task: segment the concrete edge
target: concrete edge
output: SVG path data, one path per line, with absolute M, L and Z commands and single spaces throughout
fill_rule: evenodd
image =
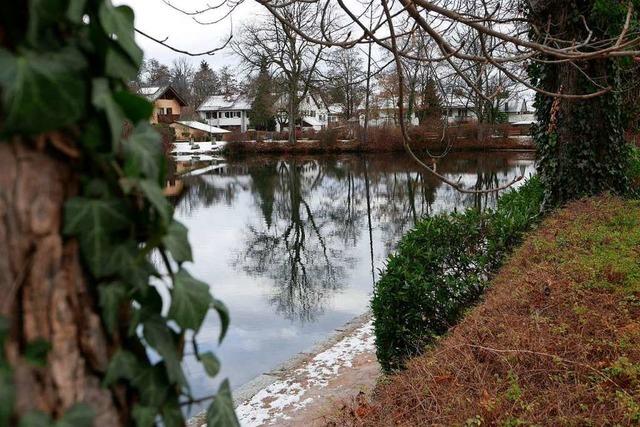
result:
M 299 368 L 318 354 L 332 347 L 338 342 L 351 334 L 371 319 L 372 315 L 370 311 L 354 318 L 342 326 L 333 330 L 327 337 L 313 345 L 310 349 L 297 354 L 293 356 L 267 373 L 261 374 L 233 390 L 233 402 L 235 407 L 249 400 L 262 389 L 285 377 L 287 373 Z M 192 427 L 198 427 L 206 423 L 206 411 L 202 411 L 187 421 L 187 426 Z

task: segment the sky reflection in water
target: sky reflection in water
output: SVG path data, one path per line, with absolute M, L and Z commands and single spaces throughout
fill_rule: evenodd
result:
M 223 378 L 228 377 L 233 388 L 273 368 L 298 352 L 306 350 L 333 330 L 367 310 L 374 281 L 397 240 L 422 216 L 472 206 L 485 207 L 495 205 L 495 195 L 460 194 L 419 169 L 407 156 L 397 154 L 273 157 L 253 157 L 244 161 L 216 162 L 220 167 L 207 173 L 171 181 L 184 189 L 174 200 L 178 219 L 187 226 L 194 253 L 194 263 L 186 266 L 194 276 L 210 284 L 215 297 L 224 301 L 231 314 L 231 325 L 223 345 L 217 346 L 219 327 L 217 316 L 208 317 L 198 338 L 200 351 L 213 350 L 222 361 L 222 373 L 211 380 L 189 358 L 184 365 L 196 397 L 211 394 Z M 510 181 L 516 176 L 534 174 L 534 157 L 528 153 L 453 153 L 438 163 L 438 171 L 470 187 L 494 188 Z M 212 163 L 181 163 L 173 166 L 178 170 L 208 166 Z

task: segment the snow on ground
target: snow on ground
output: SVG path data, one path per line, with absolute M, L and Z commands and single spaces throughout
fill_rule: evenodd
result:
M 283 412 L 290 413 L 301 409 L 313 402 L 313 398 L 303 398 L 312 389 L 327 387 L 328 381 L 337 376 L 341 369 L 351 367 L 355 357 L 362 353 L 374 351 L 374 338 L 372 321 L 369 321 L 349 335 L 339 341 L 331 347 L 315 356 L 304 365 L 256 393 L 253 397 L 236 408 L 236 413 L 243 427 L 256 427 L 266 425 L 274 425 L 277 421 L 291 418 Z

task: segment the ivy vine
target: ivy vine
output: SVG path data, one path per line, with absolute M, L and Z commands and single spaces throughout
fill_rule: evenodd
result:
M 626 173 L 629 156 L 629 147 L 624 138 L 625 119 L 622 109 L 621 93 L 622 87 L 621 74 L 631 59 L 600 59 L 573 64 L 553 62 L 553 58 L 541 56 L 542 61 L 533 62 L 529 67 L 529 75 L 534 85 L 546 91 L 579 94 L 593 93 L 607 86 L 611 87 L 611 91 L 605 95 L 590 99 L 571 100 L 551 97 L 540 93 L 536 95 L 537 124 L 532 128 L 538 154 L 538 171 L 545 188 L 544 207 L 549 208 L 565 203 L 570 200 L 603 192 L 623 193 L 628 191 L 629 185 Z M 576 40 L 586 39 L 590 30 L 594 39 L 618 38 L 626 19 L 629 3 L 616 0 L 572 0 L 560 3 L 546 11 L 528 12 L 531 20 L 544 28 L 549 22 L 562 23 L 554 30 Z M 635 7 L 631 20 L 630 31 L 638 30 L 638 8 L 640 1 L 632 0 Z M 530 36 L 534 40 L 542 36 L 532 30 Z
M 148 101 L 127 91 L 127 82 L 135 76 L 144 55 L 134 40 L 133 10 L 125 6 L 114 7 L 109 0 L 32 0 L 23 3 L 5 2 L 0 6 L 0 140 L 30 139 L 55 131 L 75 142 L 71 150 L 79 154 L 73 164 L 80 177 L 80 194 L 66 202 L 64 209 L 64 235 L 78 240 L 83 264 L 88 280 L 97 291 L 102 318 L 110 339 L 118 350 L 112 355 L 104 380 L 104 387 L 126 386 L 134 403 L 130 423 L 140 426 L 151 426 L 158 422 L 167 427 L 184 425 L 182 406 L 194 400 L 181 365 L 186 347 L 191 348 L 209 376 L 218 375 L 220 365 L 214 353 L 199 353 L 195 338 L 210 308 L 219 313 L 222 341 L 230 321 L 226 307 L 211 295 L 207 285 L 190 275 L 182 263 L 193 260 L 186 227 L 173 219 L 173 209 L 164 196 L 162 187 L 166 180 L 165 161 L 158 134 L 148 122 L 153 108 Z M 22 416 L 20 426 L 87 426 L 92 424 L 92 411 L 87 405 L 76 405 L 55 423 L 46 414 L 35 411 Z M 229 383 L 224 381 L 210 406 L 207 416 L 209 426 L 238 426 L 233 409 Z M 0 425 L 7 425 L 17 415 L 13 413 L 14 392 L 11 367 L 0 351 Z M 170 307 L 164 311 L 161 295 L 151 283 L 154 278 L 169 281 Z M 9 327 L 8 320 L 0 318 L 0 344 L 3 348 Z M 149 258 L 158 253 L 163 266 L 159 269 Z M 148 349 L 160 356 L 153 363 L 148 356 Z

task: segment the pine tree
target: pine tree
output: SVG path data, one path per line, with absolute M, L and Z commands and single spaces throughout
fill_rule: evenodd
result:
M 194 75 L 192 87 L 193 95 L 193 105 L 196 109 L 205 101 L 207 97 L 218 94 L 220 87 L 220 80 L 215 71 L 211 69 L 208 63 L 202 59 L 199 69 Z
M 426 120 L 430 118 L 439 118 L 442 113 L 442 103 L 436 83 L 432 78 L 429 78 L 424 85 L 420 97 L 420 104 L 416 110 L 416 114 L 421 124 Z
M 275 126 L 275 116 L 273 107 L 274 103 L 272 92 L 272 80 L 269 72 L 267 60 L 263 60 L 260 67 L 260 70 L 253 84 L 252 92 L 253 100 L 249 114 L 249 119 L 253 127 L 258 130 L 273 130 Z

